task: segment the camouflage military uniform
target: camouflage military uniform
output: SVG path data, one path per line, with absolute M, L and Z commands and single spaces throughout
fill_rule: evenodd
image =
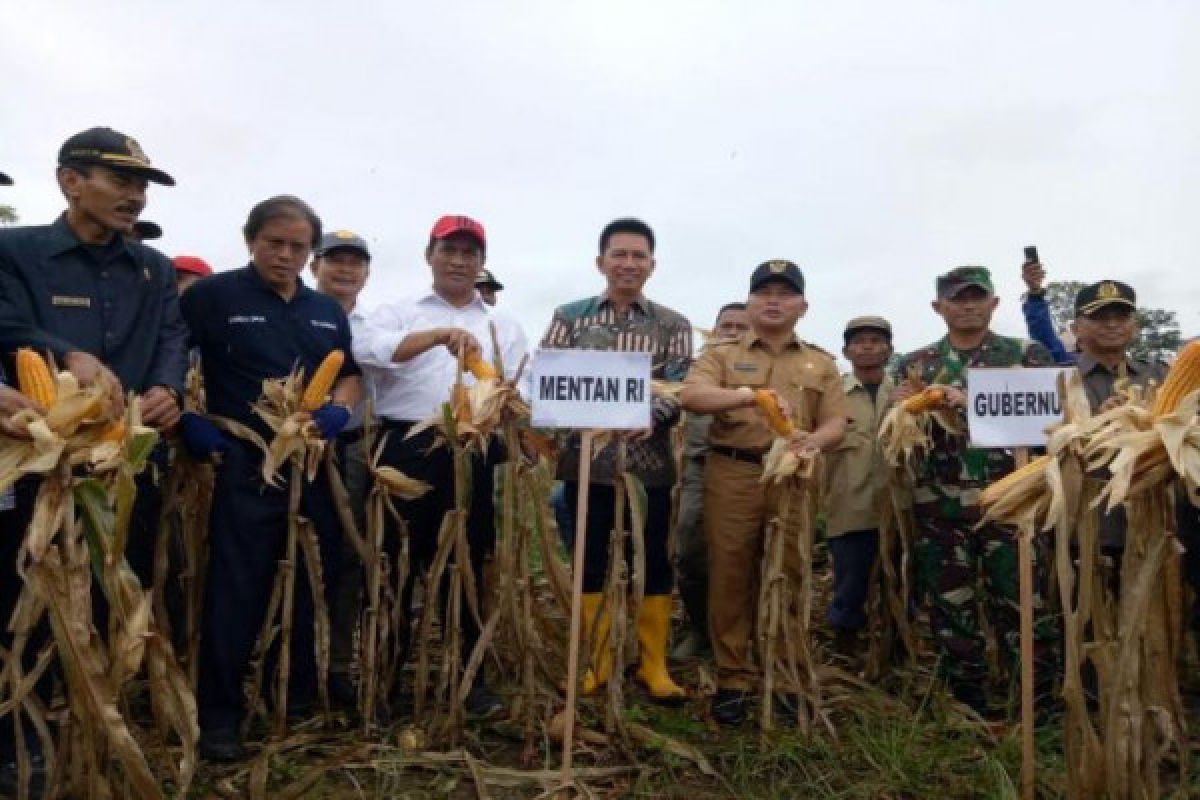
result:
M 988 617 L 1012 666 L 1017 663 L 1019 651 L 1019 583 L 1016 540 L 1012 528 L 991 523 L 977 529 L 981 514 L 979 503 L 982 488 L 1015 469 L 1012 450 L 970 448 L 965 436 L 952 436 L 934 425 L 934 445 L 917 466 L 913 492 L 918 534 L 916 561 L 918 590 L 929 597 L 931 630 L 941 658 L 941 669 L 960 698 L 974 704 L 981 700 L 987 669 L 977 590 L 982 586 Z M 979 348 L 968 352 L 955 350 L 946 338 L 905 356 L 897 366 L 897 380 L 904 378 L 913 367 L 923 381 L 966 388 L 966 369 L 976 367 L 1053 366 L 1052 358 L 1042 345 L 989 332 Z M 1044 664 L 1037 670 L 1038 678 L 1053 678 L 1053 649 L 1057 636 L 1054 621 L 1044 616 L 1035 623 L 1035 660 Z M 1035 613 L 1042 612 L 1041 580 L 1035 576 Z

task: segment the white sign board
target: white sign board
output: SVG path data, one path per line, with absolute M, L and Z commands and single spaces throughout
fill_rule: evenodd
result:
M 984 448 L 1039 447 L 1047 443 L 1046 428 L 1062 421 L 1063 411 L 1057 385 L 1058 376 L 1066 370 L 1054 368 L 970 368 L 967 376 L 969 437 L 973 447 Z
M 652 423 L 651 376 L 651 355 L 647 353 L 576 350 L 539 350 L 533 358 L 531 395 L 532 407 L 532 424 L 539 427 L 611 429 L 647 429 Z

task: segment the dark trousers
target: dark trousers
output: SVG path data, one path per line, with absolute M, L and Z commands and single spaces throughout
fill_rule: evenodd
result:
M 24 582 L 17 573 L 17 555 L 30 521 L 38 485 L 37 479 L 25 478 L 15 485 L 15 508 L 0 513 L 0 646 L 10 652 L 13 642 L 13 636 L 8 627 L 17 601 L 24 588 Z M 22 671 L 28 673 L 34 667 L 39 653 L 45 645 L 50 635 L 49 621 L 44 617 L 34 628 L 26 642 L 21 661 Z M 15 734 L 12 719 L 6 714 L 0 717 L 0 765 L 15 761 Z M 49 704 L 53 687 L 52 666 L 42 676 L 35 688 L 35 692 L 45 704 Z M 38 744 L 37 734 L 26 716 L 21 716 L 26 746 L 36 748 Z M 0 692 L 0 698 L 9 699 L 10 687 L 5 685 Z
M 879 539 L 877 529 L 847 532 L 827 539 L 833 562 L 833 595 L 827 615 L 828 623 L 835 628 L 846 630 L 861 630 L 866 624 L 865 605 L 873 566 L 878 553 Z
M 210 550 L 199 659 L 198 703 L 201 729 L 226 731 L 237 728 L 244 714 L 243 685 L 252 651 L 264 621 L 280 561 L 285 555 L 288 518 L 287 468 L 281 489 L 265 487 L 260 476 L 261 454 L 252 446 L 235 439 L 217 471 L 210 520 Z M 316 679 L 312 596 L 303 551 L 297 541 L 288 702 L 293 709 L 311 705 L 316 691 Z M 303 489 L 300 514 L 313 522 L 319 544 L 326 602 L 332 604 L 339 572 L 342 531 L 323 471 Z M 268 659 L 263 682 L 269 687 L 273 659 Z
M 611 532 L 615 529 L 614 486 L 594 483 L 589 485 L 583 587 L 584 593 L 595 593 L 603 591 L 608 568 Z M 671 593 L 673 586 L 673 572 L 667 549 L 670 520 L 670 490 L 666 487 L 647 487 L 647 515 L 644 534 L 646 568 L 645 595 L 666 595 Z M 564 481 L 565 497 L 572 521 L 577 517 L 578 482 Z M 628 505 L 626 504 L 625 530 L 632 528 Z M 627 563 L 632 557 L 631 545 L 626 548 Z
M 410 477 L 430 484 L 432 489 L 420 498 L 396 503 L 408 526 L 410 567 L 409 580 L 400 593 L 402 606 L 407 612 L 405 619 L 411 618 L 412 595 L 416 578 L 427 574 L 438 549 L 438 537 L 445 513 L 455 508 L 455 484 L 452 451 L 444 445 L 434 446 L 436 435 L 433 430 L 427 430 L 410 439 L 405 438 L 414 423 L 384 419 L 383 427 L 388 436 L 381 462 L 395 468 Z M 475 453 L 471 457 L 471 497 L 467 523 L 467 539 L 472 571 L 479 594 L 476 598 L 481 617 L 485 615 L 482 595 L 485 561 L 495 548 L 495 532 L 493 490 L 494 485 L 493 468 L 504 456 L 499 441 L 492 441 L 486 460 Z M 479 627 L 464 600 L 460 621 L 464 659 L 478 641 Z M 406 659 L 411 631 L 406 623 L 399 636 L 401 659 Z M 442 581 L 440 606 L 444 621 L 449 583 L 447 570 Z M 391 529 L 388 536 L 389 547 L 394 555 L 398 543 L 397 532 Z
M 151 453 L 147 469 L 136 478 L 137 495 L 131 515 L 126 550 L 126 559 L 144 587 L 152 586 L 154 553 L 157 540 L 162 497 L 160 483 L 166 467 L 167 448 L 162 442 Z M 0 645 L 7 651 L 14 641 L 8 625 L 17 600 L 24 588 L 24 582 L 16 571 L 16 558 L 30 522 L 41 480 L 32 476 L 21 479 L 14 487 L 15 508 L 0 513 Z M 22 660 L 22 670 L 30 670 L 51 635 L 48 621 L 44 616 L 31 633 L 25 645 Z M 107 636 L 108 605 L 99 583 L 92 581 L 92 598 L 96 628 L 102 638 Z M 0 719 L 0 763 L 11 761 L 14 756 L 14 734 L 11 720 L 6 716 Z M 52 664 L 42 675 L 34 690 L 45 703 L 50 703 L 57 664 Z M 26 742 L 35 747 L 37 743 L 31 724 L 24 720 Z
M 335 603 L 331 609 L 331 672 L 351 673 L 354 657 L 354 635 L 359 625 L 364 578 L 363 565 L 352 545 L 343 539 L 341 567 Z M 338 462 L 359 534 L 365 537 L 366 507 L 369 474 L 360 428 L 353 436 L 345 436 L 339 439 L 337 448 Z
M 1189 623 L 1194 631 L 1200 632 L 1200 508 L 1190 502 L 1185 489 L 1181 486 L 1176 487 L 1176 509 L 1179 540 L 1185 548 L 1183 559 L 1183 576 L 1185 584 L 1190 587 L 1195 595 L 1194 602 Z

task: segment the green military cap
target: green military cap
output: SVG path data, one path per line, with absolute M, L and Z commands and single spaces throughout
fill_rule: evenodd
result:
M 1114 305 L 1124 306 L 1132 310 L 1136 309 L 1136 293 L 1132 287 L 1120 281 L 1106 280 L 1085 287 L 1078 292 L 1075 299 L 1075 310 L 1076 316 L 1092 314 L 1107 306 Z
M 752 274 L 750 282 L 750 292 L 753 293 L 768 283 L 775 281 L 787 284 L 800 294 L 804 294 L 804 277 L 799 267 L 792 261 L 780 259 L 776 259 L 759 264 Z
M 936 291 L 939 299 L 951 299 L 964 289 L 973 286 L 980 288 L 990 294 L 994 294 L 994 288 L 989 270 L 982 266 L 962 266 L 951 270 L 945 274 L 938 277 L 936 281 Z
M 856 332 L 863 330 L 873 330 L 884 334 L 890 342 L 892 338 L 892 327 L 886 319 L 880 316 L 867 315 L 853 318 L 847 322 L 844 331 L 844 340 L 848 342 Z

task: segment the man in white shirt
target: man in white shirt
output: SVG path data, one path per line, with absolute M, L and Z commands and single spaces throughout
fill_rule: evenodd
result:
M 346 313 L 354 339 L 361 336 L 366 317 L 356 303 L 369 275 L 371 256 L 368 244 L 364 238 L 352 231 L 342 229 L 325 234 L 314 252 L 311 268 L 319 292 L 335 299 Z M 331 612 L 331 655 L 328 687 L 331 700 L 340 708 L 353 709 L 357 703 L 357 694 L 352 679 L 354 631 L 358 628 L 363 584 L 362 563 L 348 540 L 342 550 L 341 572 Z M 337 439 L 337 455 L 358 529 L 365 530 L 368 455 L 362 447 L 363 421 L 367 397 L 372 396 L 372 377 L 376 370 L 363 369 L 364 399 L 353 410 L 351 419 Z
M 486 238 L 483 225 L 467 216 L 442 216 L 433 227 L 425 255 L 432 272 L 432 289 L 425 294 L 383 305 L 368 316 L 361 335 L 355 331 L 354 352 L 373 373 L 376 409 L 388 438 L 381 462 L 435 487 L 422 498 L 398 505 L 409 526 L 412 576 L 426 572 L 437 549 L 437 537 L 445 512 L 454 508 L 454 478 L 451 454 L 445 446 L 433 448 L 436 433 L 429 429 L 410 439 L 405 438 L 414 424 L 439 414 L 457 378 L 459 354 L 478 349 L 486 361 L 493 361 L 494 349 L 490 326 L 494 324 L 507 378 L 512 378 L 527 350 L 526 336 L 514 317 L 485 305 L 474 285 L 485 259 Z M 482 587 L 483 564 L 495 541 L 492 468 L 502 456 L 501 441 L 492 441 L 487 458 L 473 457 L 472 502 L 468 518 L 468 539 L 476 587 Z M 484 715 L 501 710 L 501 704 L 479 676 L 465 702 L 469 713 Z M 460 619 L 464 657 L 470 653 L 479 635 L 473 616 L 466 612 Z M 412 578 L 400 598 L 406 610 L 411 608 Z M 409 630 L 399 631 L 402 656 L 406 655 Z

